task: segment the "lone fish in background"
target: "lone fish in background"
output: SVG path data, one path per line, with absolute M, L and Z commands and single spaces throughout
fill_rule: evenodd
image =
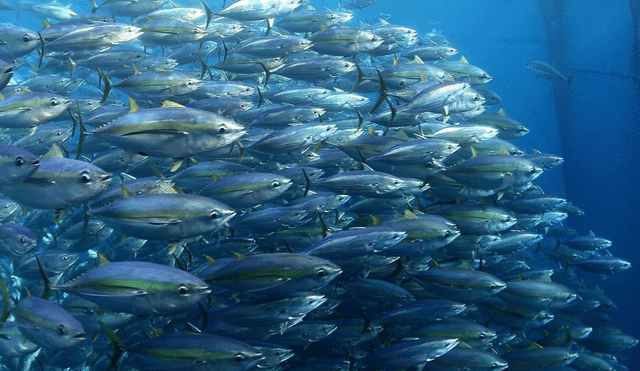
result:
M 525 64 L 526 68 L 532 72 L 536 77 L 540 77 L 545 78 L 550 80 L 561 79 L 567 82 L 567 84 L 571 89 L 574 75 L 567 77 L 562 74 L 555 68 L 549 64 L 541 61 L 530 61 Z

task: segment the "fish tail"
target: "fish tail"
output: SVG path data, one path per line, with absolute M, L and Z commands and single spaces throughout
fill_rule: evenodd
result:
M 98 69 L 98 72 L 105 85 L 105 86 L 102 99 L 101 98 L 100 104 L 103 104 L 106 100 L 110 92 L 112 84 L 110 80 L 104 73 L 101 69 Z
M 107 336 L 113 345 L 114 347 L 114 353 L 111 358 L 111 362 L 108 370 L 117 370 L 117 363 L 122 355 L 124 346 L 122 342 L 113 330 L 112 330 L 103 322 L 99 320 L 99 323 L 105 332 Z
M 49 296 L 50 298 L 51 290 L 53 289 L 53 285 L 52 283 L 44 271 L 37 255 L 36 254 L 36 259 L 38 266 L 42 279 L 43 279 L 44 287 L 43 299 L 48 300 Z

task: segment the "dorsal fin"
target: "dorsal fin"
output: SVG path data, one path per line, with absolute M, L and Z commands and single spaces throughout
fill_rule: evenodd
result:
M 466 57 L 463 55 L 459 61 L 460 63 L 469 64 L 469 63 Z
M 532 151 L 536 154 L 541 154 L 542 152 L 534 148 L 532 148 Z
M 32 295 L 28 288 L 26 287 L 24 287 L 25 290 L 27 294 L 27 297 L 31 297 Z
M 589 236 L 591 237 L 595 237 L 595 235 L 592 230 L 589 230 Z
M 497 115 L 504 116 L 506 117 L 507 115 L 505 110 L 503 107 L 499 109 L 496 113 Z
M 64 156 L 58 144 L 57 143 L 53 143 L 52 147 L 50 148 L 48 152 L 41 156 L 40 159 L 49 159 L 60 158 L 64 158 Z
M 381 24 L 385 25 L 389 25 L 391 24 L 387 21 L 381 18 L 378 18 L 378 20 L 379 20 Z
M 410 139 L 404 130 L 400 129 L 397 132 L 391 135 L 389 135 L 389 137 L 398 139 L 409 142 Z
M 413 60 L 410 62 L 408 63 L 413 64 L 424 64 L 424 61 L 417 55 L 415 55 Z
M 99 260 L 99 264 L 100 266 L 103 265 L 110 263 L 110 262 L 103 254 L 99 253 L 98 253 L 97 254 Z
M 468 349 L 472 349 L 472 347 L 468 344 L 466 342 L 460 341 L 457 345 L 456 347 L 461 348 Z
M 404 210 L 403 219 L 418 219 L 415 213 L 414 213 L 407 209 Z

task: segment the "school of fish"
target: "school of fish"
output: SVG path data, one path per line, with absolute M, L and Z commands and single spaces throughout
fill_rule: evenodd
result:
M 563 162 L 560 156 L 521 149 L 509 141 L 527 134 L 530 129 L 500 109 L 501 98 L 487 87 L 493 76 L 459 54 L 446 37 L 434 32 L 427 34 L 381 19 L 365 23 L 358 12 L 374 0 L 344 0 L 338 9 L 316 10 L 308 0 L 246 0 L 179 4 L 166 0 L 112 0 L 71 7 L 53 3 L 0 0 L 0 12 L 32 13 L 44 26 L 35 31 L 12 24 L 0 25 L 0 269 L 3 311 L 0 320 L 0 370 L 160 370 L 271 371 L 438 370 L 471 371 L 530 370 L 626 371 L 623 352 L 639 342 L 616 327 L 608 314 L 617 307 L 597 286 L 597 280 L 630 268 L 630 263 L 609 253 L 612 242 L 589 231 L 575 231 L 562 221 L 585 214 L 567 199 L 545 193 L 534 181 Z M 538 76 L 572 81 L 541 61 L 526 66 Z

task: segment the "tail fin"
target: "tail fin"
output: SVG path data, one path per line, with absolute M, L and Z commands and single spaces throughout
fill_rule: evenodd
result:
M 36 256 L 36 260 L 38 264 L 38 267 L 44 283 L 44 288 L 43 299 L 47 301 L 50 296 L 52 283 L 51 282 L 44 271 L 38 257 Z
M 105 86 L 102 99 L 101 98 L 100 104 L 104 103 L 106 100 L 110 92 L 112 84 L 110 80 L 104 73 L 101 69 L 98 69 L 98 72 L 101 78 L 104 82 Z
M 566 81 L 567 81 L 568 87 L 572 89 L 573 87 L 573 80 L 575 76 L 576 75 L 571 75 L 573 76 L 569 76 Z
M 117 370 L 117 364 L 119 360 L 123 353 L 124 346 L 122 342 L 114 332 L 103 322 L 99 321 L 100 326 L 101 325 L 107 336 L 112 343 L 114 347 L 114 353 L 111 359 L 111 363 L 108 370 Z

